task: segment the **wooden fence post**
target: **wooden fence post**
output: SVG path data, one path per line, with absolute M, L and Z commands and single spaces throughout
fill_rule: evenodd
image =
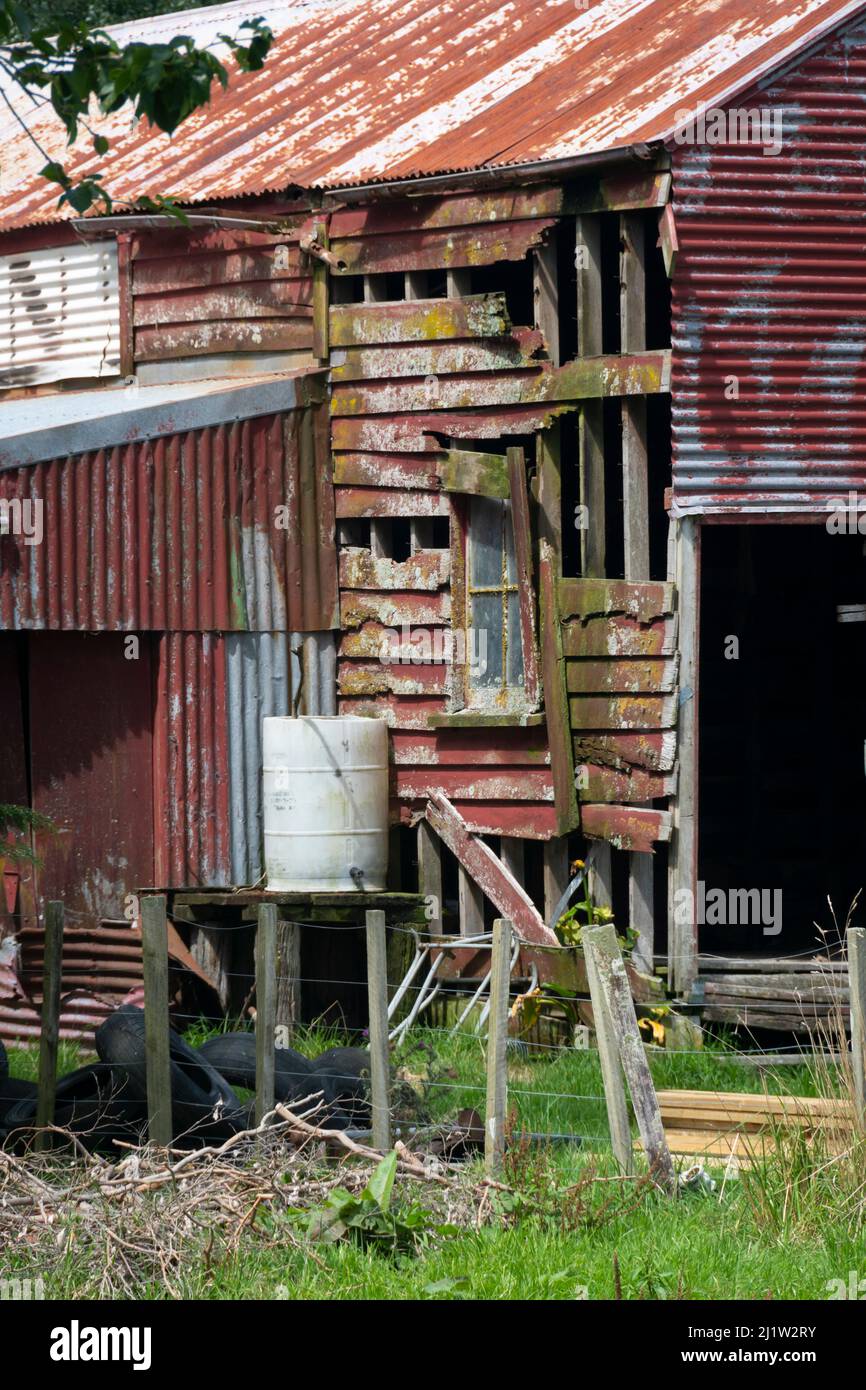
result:
M 666 1139 L 655 1089 L 641 1039 L 627 975 L 613 923 L 605 923 L 588 927 L 584 933 L 596 955 L 595 959 L 600 989 L 608 1005 L 619 1049 L 620 1061 L 627 1080 L 644 1150 L 652 1173 L 663 1188 L 671 1194 L 676 1191 L 676 1175 Z
M 856 1121 L 862 1129 L 866 1130 L 866 928 L 849 928 L 847 933 L 848 964 L 850 996 L 851 1045 Z
M 589 932 L 583 931 L 583 946 L 599 1055 L 612 1149 L 623 1175 L 633 1175 L 634 1161 L 628 1109 L 619 1058 L 619 1048 L 607 997 L 601 985 L 596 945 Z
M 274 1107 L 276 999 L 277 991 L 276 966 L 277 909 L 274 902 L 263 902 L 259 904 L 255 949 L 256 1003 L 255 1037 L 256 1043 L 256 1102 L 255 1113 L 257 1126 Z
M 301 999 L 300 926 L 295 922 L 279 919 L 276 926 L 276 954 L 275 958 L 276 986 L 275 1025 L 286 1029 L 290 1039 L 301 1020 Z
M 486 1109 L 485 1124 L 485 1168 L 488 1173 L 495 1174 L 501 1168 L 505 1147 L 505 1127 L 507 1116 L 507 1034 L 511 969 L 511 943 L 512 925 L 509 919 L 497 919 L 493 922 L 490 985 L 490 1004 L 488 1020 Z
M 36 1147 L 40 1150 L 49 1146 L 49 1137 L 44 1128 L 54 1123 L 54 1114 L 58 1056 L 64 920 L 63 902 L 51 901 L 46 904 L 44 946 L 37 1108 L 37 1125 L 40 1131 L 36 1138 Z
M 386 964 L 386 924 L 384 911 L 369 909 L 366 913 L 366 931 L 369 1019 L 369 1037 L 373 1147 L 383 1153 L 391 1147 L 389 1068 L 388 988 Z
M 165 1147 L 170 1144 L 173 1136 L 169 1041 L 168 961 L 166 915 L 166 899 L 164 895 L 149 895 L 141 898 L 141 921 L 145 1008 L 145 1039 L 149 1142 Z

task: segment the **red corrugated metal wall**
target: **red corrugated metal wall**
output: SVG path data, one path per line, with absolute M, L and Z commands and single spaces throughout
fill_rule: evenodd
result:
M 866 488 L 866 221 L 866 25 L 860 23 L 736 105 L 765 110 L 771 146 L 775 121 L 781 121 L 779 152 L 747 144 L 672 144 L 675 214 L 680 250 L 673 286 L 673 378 L 674 502 L 679 511 L 697 513 L 826 510 L 828 499 Z
M 337 607 L 336 561 L 333 543 L 333 506 L 325 406 L 313 404 L 287 413 L 254 417 L 0 472 L 0 497 L 41 500 L 45 539 L 38 546 L 15 534 L 3 537 L 0 573 L 0 629 L 225 631 L 322 630 L 335 626 Z M 277 507 L 286 508 L 283 526 L 275 522 Z

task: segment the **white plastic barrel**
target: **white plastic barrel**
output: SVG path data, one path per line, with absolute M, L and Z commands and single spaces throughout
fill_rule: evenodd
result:
M 386 884 L 388 849 L 388 730 L 386 721 L 372 718 L 303 716 L 298 718 L 268 717 L 263 719 L 263 786 L 264 848 L 268 890 L 289 892 L 384 891 Z

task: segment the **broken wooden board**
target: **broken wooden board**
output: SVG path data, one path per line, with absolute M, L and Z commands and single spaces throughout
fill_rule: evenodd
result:
M 539 331 L 528 328 L 514 328 L 508 335 L 492 339 L 472 339 L 456 342 L 404 343 L 347 349 L 334 349 L 331 355 L 332 381 L 337 382 L 402 378 L 423 378 L 428 406 L 435 406 L 439 377 L 443 375 L 533 368 L 537 359 L 544 356 L 544 341 Z
M 658 772 L 641 768 L 619 769 L 585 763 L 575 765 L 575 781 L 584 803 L 601 802 L 628 804 L 639 804 L 674 795 L 676 788 L 676 772 Z
M 654 771 L 669 772 L 674 769 L 676 761 L 676 735 L 673 729 L 662 731 L 645 730 L 635 733 L 623 731 L 575 730 L 573 741 L 574 756 L 577 763 L 586 762 L 626 770 L 632 767 L 644 768 Z
M 572 729 L 576 731 L 587 729 L 615 729 L 623 731 L 638 730 L 672 729 L 676 722 L 677 710 L 676 696 L 630 695 L 605 697 L 604 695 L 572 694 L 569 698 L 569 709 Z M 567 681 L 569 666 L 566 662 L 566 677 Z
M 638 582 L 615 579 L 588 579 L 562 578 L 558 585 L 558 600 L 561 619 L 563 623 L 579 618 L 582 622 L 594 617 L 624 617 L 638 624 L 646 624 L 675 613 L 675 587 L 672 583 L 657 581 Z
M 405 271 L 494 265 L 504 261 L 523 261 L 531 249 L 542 244 L 546 232 L 556 224 L 555 218 L 537 218 L 508 222 L 494 222 L 442 229 L 411 229 L 350 237 L 335 236 L 332 229 L 330 250 L 338 260 L 337 275 L 379 274 Z
M 440 454 L 428 453 L 419 456 L 401 453 L 393 454 L 382 454 L 358 452 L 342 452 L 334 454 L 333 477 L 334 484 L 359 487 L 416 490 L 439 490 L 441 483 L 439 472 Z
M 675 615 L 654 617 L 651 621 L 643 622 L 621 614 L 597 614 L 587 618 L 563 621 L 562 630 L 563 651 L 566 657 L 581 658 L 599 657 L 622 658 L 655 658 L 676 654 L 678 621 Z
M 455 299 L 429 299 L 357 304 L 332 305 L 329 312 L 329 333 L 332 348 L 397 344 L 479 338 L 499 338 L 507 335 L 511 327 L 504 293 L 496 292 Z
M 379 487 L 361 488 L 338 486 L 334 488 L 336 519 L 346 519 L 376 517 L 397 517 L 450 516 L 450 502 L 445 494 L 420 491 L 416 493 Z
M 525 940 L 542 945 L 555 946 L 559 944 L 554 933 L 548 929 L 528 895 L 507 867 L 477 835 L 470 831 L 459 812 L 445 795 L 438 791 L 427 803 L 426 818 L 438 835 L 451 850 L 473 880 L 504 917 L 510 919 L 517 934 Z
M 545 362 L 529 369 L 518 369 L 489 374 L 467 373 L 436 378 L 435 395 L 428 382 L 415 379 L 365 382 L 333 386 L 331 408 L 333 417 L 405 414 L 433 410 L 478 410 L 485 407 L 567 402 L 614 397 L 667 393 L 670 389 L 670 350 L 658 350 L 576 359 L 556 368 Z
M 439 477 L 443 491 L 464 494 L 478 495 L 498 499 L 507 499 L 510 495 L 510 484 L 507 460 L 505 455 L 472 451 L 448 450 L 438 464 Z
M 645 659 L 631 658 L 603 660 L 582 659 L 567 661 L 566 666 L 567 689 L 570 693 L 607 692 L 620 694 L 671 693 L 677 688 L 678 660 L 675 656 L 669 659 Z
M 341 549 L 339 555 L 339 578 L 341 587 L 346 589 L 403 590 L 421 591 L 438 589 L 447 583 L 450 570 L 450 553 L 446 550 L 417 551 L 404 562 L 373 556 L 369 549 L 345 547 Z
M 586 837 L 606 840 L 618 849 L 652 854 L 654 842 L 670 840 L 672 824 L 671 812 L 637 807 L 606 804 L 581 804 L 580 808 L 581 830 Z

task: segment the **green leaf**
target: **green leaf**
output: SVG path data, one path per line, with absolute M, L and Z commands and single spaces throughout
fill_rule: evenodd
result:
M 105 155 L 108 151 L 109 147 L 109 143 L 106 137 L 97 133 L 93 138 L 93 146 L 96 153 L 100 155 Z
M 436 1297 L 443 1294 L 458 1293 L 469 1288 L 469 1279 L 465 1275 L 452 1278 L 445 1278 L 422 1286 L 422 1293 L 432 1297 Z
M 69 182 L 66 172 L 62 165 L 53 161 L 45 165 L 40 172 L 41 176 L 48 180 L 59 184 L 65 187 Z
M 397 1156 L 396 1151 L 391 1151 L 378 1165 L 371 1177 L 367 1186 L 364 1190 L 364 1194 L 374 1201 L 383 1212 L 388 1210 L 389 1205 L 396 1174 L 397 1162 Z

